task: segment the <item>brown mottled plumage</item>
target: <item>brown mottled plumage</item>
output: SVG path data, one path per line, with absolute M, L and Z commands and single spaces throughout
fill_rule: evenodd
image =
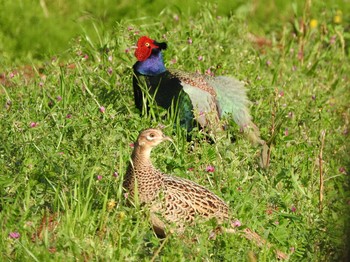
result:
M 176 224 L 177 230 L 181 232 L 185 226 L 190 224 L 196 219 L 208 220 L 215 217 L 219 223 L 230 222 L 229 207 L 225 202 L 209 190 L 189 180 L 164 174 L 153 166 L 150 157 L 151 149 L 164 141 L 171 141 L 171 139 L 163 134 L 159 129 L 146 129 L 140 133 L 138 138 L 134 146 L 134 150 L 131 157 L 131 162 L 128 168 L 124 181 L 123 186 L 129 193 L 129 197 L 134 200 L 137 199 L 141 203 L 149 205 L 150 211 L 151 222 L 157 235 L 161 236 L 165 236 L 166 224 Z M 255 241 L 258 245 L 269 244 L 258 235 L 247 228 L 243 232 L 244 236 L 249 239 Z M 277 253 L 278 257 L 284 258 L 287 256 L 278 250 Z M 233 232 L 234 230 L 228 228 L 227 232 Z

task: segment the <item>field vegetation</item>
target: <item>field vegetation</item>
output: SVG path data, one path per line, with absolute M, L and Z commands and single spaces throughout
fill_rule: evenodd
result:
M 179 0 L 166 4 L 161 1 L 76 1 L 15 1 L 3 1 L 0 16 L 0 220 L 2 234 L 0 240 L 0 261 L 261 261 L 276 260 L 273 249 L 278 248 L 289 254 L 289 261 L 344 261 L 348 259 L 350 199 L 349 189 L 350 155 L 349 140 L 350 62 L 350 8 L 345 1 L 247 1 L 221 1 L 206 4 Z M 149 115 L 141 116 L 134 106 L 132 88 L 132 66 L 136 59 L 133 54 L 136 41 L 142 35 L 168 42 L 169 48 L 164 54 L 168 67 L 205 74 L 230 75 L 244 82 L 248 90 L 253 118 L 271 149 L 270 162 L 268 168 L 260 168 L 258 161 L 259 148 L 253 147 L 234 124 L 215 144 L 207 143 L 199 130 L 193 130 L 193 142 L 188 142 L 186 131 L 175 125 L 177 120 L 154 107 Z M 188 178 L 207 187 L 229 203 L 233 216 L 268 240 L 274 248 L 260 247 L 236 235 L 220 234 L 213 240 L 207 239 L 216 222 L 212 221 L 191 227 L 182 235 L 171 234 L 165 239 L 158 239 L 149 227 L 147 208 L 127 206 L 122 188 L 122 180 L 130 159 L 133 143 L 140 131 L 149 127 L 162 127 L 165 133 L 173 138 L 174 143 L 163 144 L 154 150 L 152 157 L 154 164 L 166 173 Z

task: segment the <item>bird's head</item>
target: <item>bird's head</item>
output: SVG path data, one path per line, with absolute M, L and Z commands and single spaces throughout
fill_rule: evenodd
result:
M 153 51 L 154 52 L 158 52 L 167 48 L 167 44 L 164 42 L 160 43 L 147 37 L 148 36 L 141 36 L 137 43 L 137 47 L 135 51 L 135 56 L 137 59 L 137 60 L 141 62 L 144 61 L 149 58 Z
M 169 137 L 164 135 L 162 131 L 158 129 L 147 129 L 142 131 L 141 131 L 138 137 L 137 142 L 137 146 L 150 149 L 160 144 L 161 142 L 166 141 L 171 141 L 173 140 Z

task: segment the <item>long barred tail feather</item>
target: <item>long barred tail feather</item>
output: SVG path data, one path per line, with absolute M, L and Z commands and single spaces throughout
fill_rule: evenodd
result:
M 225 229 L 226 234 L 227 233 L 231 233 L 240 234 L 245 238 L 253 242 L 260 247 L 265 246 L 266 246 L 269 248 L 273 248 L 271 244 L 269 243 L 259 235 L 255 232 L 248 228 L 246 228 L 242 231 L 236 230 L 232 228 L 229 228 Z M 288 255 L 281 251 L 277 249 L 275 251 L 277 258 L 283 260 L 288 259 Z

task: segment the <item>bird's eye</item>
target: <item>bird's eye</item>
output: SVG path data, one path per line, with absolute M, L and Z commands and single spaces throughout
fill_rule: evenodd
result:
M 151 46 L 150 45 L 150 43 L 146 42 L 145 45 L 147 47 Z
M 154 133 L 150 133 L 146 138 L 148 141 L 152 141 L 155 137 L 155 134 Z

